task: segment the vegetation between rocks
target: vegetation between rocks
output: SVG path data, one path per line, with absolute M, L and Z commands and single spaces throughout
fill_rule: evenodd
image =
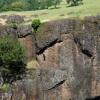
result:
M 20 44 L 17 39 L 11 37 L 10 35 L 6 34 L 7 35 L 0 36 L 0 79 L 1 85 L 7 83 L 12 83 L 12 82 L 22 78 L 23 73 L 24 75 L 25 69 L 25 57 L 26 59 L 25 55 L 25 52 L 23 48 Z

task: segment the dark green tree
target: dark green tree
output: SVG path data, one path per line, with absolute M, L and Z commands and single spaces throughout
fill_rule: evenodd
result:
M 52 3 L 55 7 L 56 9 L 56 6 L 60 4 L 62 0 L 52 0 Z
M 5 0 L 1 0 L 0 3 L 0 8 L 2 9 L 3 6 L 5 2 L 3 1 Z
M 52 0 L 47 0 L 47 7 L 49 7 L 53 5 L 53 4 Z
M 38 10 L 39 8 L 39 0 L 25 0 L 30 4 L 29 9 L 30 10 Z
M 41 21 L 38 19 L 36 19 L 32 21 L 32 25 L 34 33 L 33 35 L 35 40 L 35 47 L 37 48 L 38 47 L 37 43 L 36 34 L 38 29 L 41 24 Z
M 3 81 L 3 83 L 10 83 L 16 80 L 21 78 L 23 73 L 25 72 L 25 55 L 24 50 L 20 44 L 17 39 L 13 38 L 9 35 L 3 35 L 5 36 L 0 36 L 0 77 L 2 77 Z
M 78 5 L 83 3 L 83 0 L 66 0 L 66 1 L 69 6 L 78 6 Z
M 39 19 L 36 19 L 32 21 L 32 26 L 34 30 L 35 34 L 36 32 L 39 27 L 41 23 Z
M 3 11 L 7 11 L 12 10 L 16 11 L 29 10 L 34 10 L 43 9 L 47 9 L 51 6 L 55 6 L 55 9 L 57 5 L 61 3 L 60 2 L 63 0 L 0 0 L 0 10 Z

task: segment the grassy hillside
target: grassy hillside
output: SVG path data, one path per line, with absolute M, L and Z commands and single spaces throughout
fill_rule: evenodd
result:
M 58 19 L 62 18 L 75 17 L 83 18 L 85 16 L 97 15 L 100 14 L 100 0 L 83 0 L 84 2 L 84 4 L 79 6 L 71 7 L 67 7 L 67 6 L 64 1 L 63 3 L 62 1 L 61 5 L 58 6 L 58 9 L 48 8 L 50 9 L 41 10 L 33 11 L 29 11 L 15 12 L 16 11 L 12 12 L 12 11 L 0 13 L 0 16 L 5 15 L 16 14 L 20 15 L 25 16 L 26 22 L 26 23 L 30 23 L 32 19 L 37 18 L 38 18 L 43 21 L 46 21 Z

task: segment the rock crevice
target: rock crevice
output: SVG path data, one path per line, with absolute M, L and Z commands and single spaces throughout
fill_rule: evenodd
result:
M 23 45 L 27 48 L 28 56 L 30 58 L 36 57 L 39 64 L 39 68 L 35 71 L 30 72 L 27 77 L 26 77 L 22 80 L 18 81 L 14 83 L 12 88 L 10 89 L 14 92 L 2 93 L 0 95 L 0 100 L 10 100 L 11 94 L 12 96 L 12 100 L 86 100 L 87 98 L 91 98 L 100 95 L 100 42 L 100 29 L 98 28 L 100 25 L 100 17 L 98 16 L 96 17 L 87 17 L 83 20 L 71 19 L 66 19 L 55 21 L 47 22 L 42 25 L 39 29 L 37 33 L 34 37 L 30 28 L 26 28 L 23 26 L 20 30 L 18 35 L 17 33 L 17 38 L 19 34 L 20 35 L 19 40 L 22 44 Z M 34 44 L 37 43 L 37 46 Z M 4 31 L 0 31 L 0 33 L 2 32 Z M 31 73 L 32 75 L 29 74 Z

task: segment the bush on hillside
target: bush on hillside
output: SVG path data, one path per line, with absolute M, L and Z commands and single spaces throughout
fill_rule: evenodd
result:
M 10 6 L 10 9 L 13 10 L 17 11 L 21 11 L 22 9 L 27 10 L 30 5 L 28 2 L 16 1 L 17 2 L 12 2 Z
M 34 30 L 35 33 L 39 27 L 41 23 L 39 19 L 36 19 L 32 21 L 32 26 Z
M 11 83 L 16 80 L 21 78 L 23 73 L 25 72 L 25 55 L 24 50 L 20 44 L 17 39 L 13 39 L 10 35 L 3 35 L 5 36 L 1 36 L 0 39 L 0 79 L 2 79 L 2 83 Z
M 78 5 L 83 3 L 83 0 L 66 0 L 66 1 L 69 6 L 78 6 Z
M 11 10 L 16 11 L 20 11 L 33 10 L 46 9 L 50 7 L 55 6 L 55 7 L 60 4 L 62 0 L 0 0 L 0 11 L 13 11 Z

